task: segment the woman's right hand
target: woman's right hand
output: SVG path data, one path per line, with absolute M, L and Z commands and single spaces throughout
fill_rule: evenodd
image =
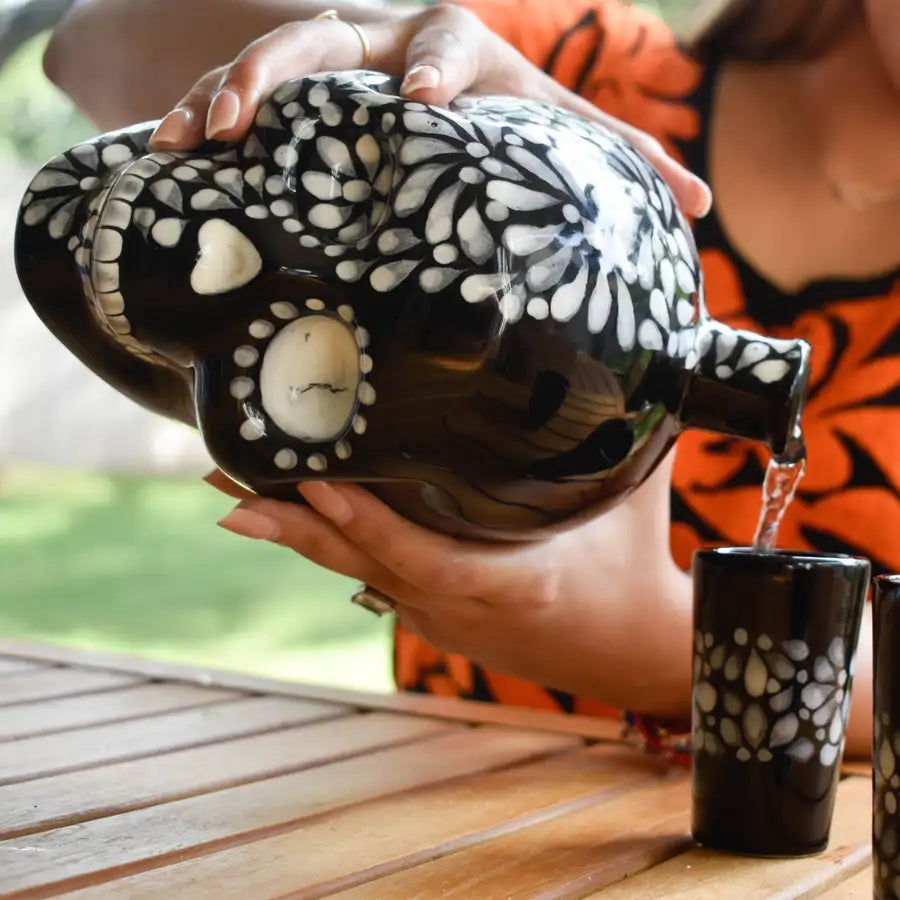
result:
M 281 83 L 297 76 L 327 70 L 370 68 L 403 78 L 402 95 L 428 104 L 446 107 L 463 92 L 513 95 L 562 107 L 599 122 L 622 135 L 647 157 L 667 181 L 683 211 L 690 216 L 705 216 L 712 200 L 708 186 L 670 157 L 656 139 L 602 112 L 582 97 L 570 92 L 524 58 L 517 50 L 487 28 L 475 15 L 455 5 L 442 5 L 420 12 L 391 17 L 363 26 L 371 48 L 367 59 L 359 37 L 346 21 L 334 19 L 316 19 L 285 24 L 251 43 L 234 60 L 203 75 L 156 129 L 151 143 L 161 149 L 191 149 L 207 138 L 223 141 L 239 140 L 246 134 L 263 99 Z

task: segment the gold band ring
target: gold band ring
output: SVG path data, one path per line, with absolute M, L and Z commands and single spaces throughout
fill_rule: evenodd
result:
M 360 65 L 364 68 L 369 65 L 371 54 L 371 46 L 368 38 L 362 27 L 356 23 L 341 19 L 337 11 L 333 9 L 328 9 L 313 17 L 313 21 L 320 20 L 326 20 L 339 21 L 353 29 L 361 43 L 363 52 L 362 60 Z
M 381 592 L 365 584 L 351 597 L 351 601 L 355 604 L 371 612 L 380 617 L 396 611 L 396 606 L 395 602 Z

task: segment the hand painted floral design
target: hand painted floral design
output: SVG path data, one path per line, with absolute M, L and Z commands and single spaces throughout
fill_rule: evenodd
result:
M 452 291 L 471 304 L 493 299 L 511 323 L 527 315 L 564 322 L 583 314 L 592 333 L 610 332 L 625 352 L 636 346 L 665 351 L 694 365 L 695 325 L 700 307 L 700 281 L 692 239 L 661 178 L 632 148 L 598 125 L 544 105 L 509 99 L 461 100 L 453 112 L 393 99 L 364 72 L 365 85 L 344 77 L 324 76 L 286 85 L 260 110 L 256 125 L 277 134 L 289 127 L 295 139 L 278 147 L 252 134 L 243 150 L 245 156 L 269 151 L 285 169 L 286 184 L 296 186 L 306 237 L 328 242 L 338 278 L 351 284 L 365 280 L 378 293 L 388 293 L 414 277 L 425 295 Z M 304 172 L 292 183 L 290 174 L 302 156 Z M 585 141 L 598 148 L 595 156 L 584 155 Z M 349 91 L 356 111 L 345 108 Z
M 321 75 L 285 83 L 260 110 L 255 123 L 262 129 L 263 140 L 252 134 L 244 145 L 243 153 L 263 156 L 269 148 L 276 164 L 282 167 L 283 189 L 301 195 L 296 204 L 305 214 L 293 229 L 309 233 L 301 242 L 308 247 L 316 246 L 314 240 L 328 245 L 327 254 L 340 257 L 348 246 L 365 247 L 385 216 L 396 179 L 395 141 L 379 139 L 393 128 L 397 115 L 389 109 L 395 101 L 379 89 L 391 86 L 389 77 L 362 71 L 353 75 L 337 74 Z M 287 125 L 293 138 L 279 145 Z M 270 134 L 272 147 L 265 139 Z
M 176 372 L 184 384 L 229 370 L 236 347 L 241 353 L 227 379 L 227 408 L 243 412 L 238 424 L 245 452 L 264 456 L 270 479 L 298 469 L 330 473 L 348 464 L 351 431 L 366 418 L 355 407 L 375 404 L 375 384 L 359 366 L 372 366 L 398 318 L 445 305 L 490 333 L 526 321 L 529 333 L 560 337 L 607 368 L 614 381 L 646 369 L 659 353 L 676 402 L 682 381 L 670 363 L 693 371 L 706 362 L 697 351 L 705 348 L 732 375 L 744 370 L 730 358 L 749 358 L 748 371 L 761 383 L 788 377 L 797 370 L 786 349 L 741 336 L 727 345 L 723 330 L 712 332 L 704 310 L 697 254 L 689 229 L 660 175 L 629 144 L 604 126 L 556 108 L 515 98 L 466 98 L 449 111 L 402 99 L 397 81 L 375 72 L 324 74 L 287 81 L 262 105 L 247 137 L 234 145 L 173 154 L 149 149 L 149 126 L 108 134 L 65 154 L 37 176 L 23 204 L 23 227 L 45 229 L 57 259 L 74 251 L 79 282 L 107 338 Z M 193 365 L 194 337 L 227 329 L 232 311 L 252 304 L 254 320 L 287 309 L 310 280 L 318 283 L 302 301 L 341 295 L 316 322 L 285 326 L 271 342 L 258 379 L 248 374 L 262 354 L 241 332 L 227 350 L 202 348 L 206 366 Z M 325 377 L 310 383 L 290 365 L 273 363 L 300 330 L 310 341 L 308 358 L 327 358 L 333 342 L 346 362 L 340 384 Z M 293 413 L 244 404 L 262 389 L 265 373 L 277 370 L 292 378 Z M 560 454 L 541 476 L 547 480 L 592 473 L 598 455 L 582 440 L 584 458 Z M 260 429 L 262 410 L 270 426 L 307 414 L 314 425 Z M 631 424 L 622 421 L 622 455 L 638 447 Z M 359 355 L 351 341 L 364 332 L 372 338 L 370 351 Z M 354 326 L 336 321 L 352 297 Z M 606 440 L 598 422 L 592 440 Z
M 800 718 L 815 727 L 814 739 L 821 744 L 819 758 L 823 765 L 829 765 L 836 761 L 842 750 L 845 726 L 849 715 L 850 697 L 849 683 L 852 679 L 854 659 L 847 665 L 845 658 L 845 648 L 843 640 L 835 637 L 830 644 L 825 654 L 816 657 L 800 691 L 801 707 L 799 711 Z
M 693 371 L 704 349 L 715 348 L 719 375 L 747 369 L 762 382 L 778 381 L 796 368 L 777 347 L 737 339 L 720 359 L 723 335 L 706 331 L 704 348 L 697 347 L 704 311 L 698 258 L 690 230 L 658 172 L 622 138 L 600 125 L 556 108 L 515 98 L 464 98 L 450 111 L 400 99 L 395 81 L 377 73 L 323 74 L 286 83 L 263 104 L 245 141 L 218 153 L 147 153 L 145 128 L 138 138 L 123 131 L 76 149 L 39 175 L 25 199 L 23 222 L 29 227 L 48 219 L 51 238 L 67 237 L 84 190 L 97 191 L 81 240 L 72 244 L 86 268 L 104 325 L 116 336 L 132 334 L 117 262 L 136 235 L 165 249 L 176 248 L 204 219 L 217 221 L 191 275 L 191 287 L 201 296 L 237 291 L 265 269 L 263 249 L 278 245 L 269 221 L 302 248 L 304 259 L 295 265 L 386 296 L 413 280 L 422 294 L 471 304 L 494 303 L 508 324 L 526 317 L 563 324 L 573 321 L 625 355 L 638 348 L 663 353 Z M 74 172 L 79 154 L 105 167 Z
M 738 627 L 728 639 L 717 642 L 712 634 L 696 632 L 694 642 L 693 734 L 695 751 L 714 755 L 733 754 L 738 760 L 768 762 L 778 753 L 800 762 L 816 761 L 827 766 L 834 764 L 842 750 L 849 707 L 849 683 L 852 673 L 845 663 L 843 639 L 835 638 L 824 655 L 813 657 L 807 644 L 796 639 L 777 644 L 764 633 L 753 640 L 747 630 Z
M 874 871 L 874 895 L 877 900 L 890 900 L 900 896 L 900 818 L 898 812 L 900 797 L 900 768 L 897 763 L 900 758 L 900 733 L 893 726 L 889 715 L 882 713 L 875 716 L 874 733 L 873 783 L 874 787 L 873 841 Z
M 538 104 L 515 108 L 506 99 L 466 101 L 462 109 L 471 111 L 479 123 L 491 122 L 501 135 L 492 137 L 492 156 L 503 160 L 504 165 L 482 163 L 498 179 L 491 183 L 494 191 L 513 201 L 507 204 L 513 212 L 525 210 L 516 183 L 525 179 L 531 188 L 543 180 L 541 208 L 556 211 L 555 222 L 569 222 L 575 229 L 552 229 L 544 225 L 511 225 L 502 233 L 505 249 L 526 259 L 526 292 L 543 289 L 540 272 L 562 273 L 553 283 L 554 293 L 544 298 L 550 316 L 565 321 L 576 311 L 575 296 L 591 283 L 600 294 L 589 294 L 588 319 L 590 331 L 601 331 L 611 317 L 611 299 L 615 301 L 617 337 L 628 336 L 622 347 L 630 347 L 634 341 L 632 323 L 621 318 L 629 313 L 623 304 L 634 286 L 659 292 L 650 294 L 649 317 L 638 323 L 637 343 L 647 349 L 666 349 L 673 355 L 689 356 L 696 338 L 689 326 L 696 320 L 698 309 L 699 273 L 694 262 L 696 254 L 686 223 L 679 217 L 670 193 L 647 163 L 633 149 L 590 122 Z M 596 170 L 586 178 L 585 165 L 595 166 L 595 160 L 586 161 L 580 147 L 592 143 L 609 161 L 609 171 Z M 617 177 L 630 181 L 625 197 L 607 189 Z M 543 303 L 529 301 L 525 309 L 545 311 Z M 591 259 L 599 253 L 598 271 L 594 272 Z M 602 277 L 607 276 L 607 286 L 616 296 L 609 298 Z M 620 278 L 609 280 L 612 271 L 618 271 Z M 548 260 L 547 247 L 554 251 Z

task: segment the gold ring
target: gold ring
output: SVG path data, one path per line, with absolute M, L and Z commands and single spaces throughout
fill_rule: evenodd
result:
M 312 18 L 315 20 L 324 20 L 339 21 L 353 29 L 361 43 L 363 52 L 363 56 L 360 66 L 365 68 L 369 63 L 371 52 L 371 46 L 368 38 L 362 27 L 356 23 L 341 19 L 337 11 L 333 9 L 328 9 Z
M 396 606 L 395 602 L 381 592 L 367 585 L 363 585 L 351 598 L 351 602 L 371 612 L 380 617 L 396 611 Z

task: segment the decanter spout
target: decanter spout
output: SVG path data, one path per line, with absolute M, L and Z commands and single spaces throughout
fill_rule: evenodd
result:
M 687 381 L 679 416 L 683 427 L 706 430 L 765 443 L 777 458 L 789 458 L 800 451 L 800 423 L 809 380 L 811 347 L 806 341 L 798 339 L 773 339 L 750 332 L 733 329 L 714 320 L 699 325 L 696 349 L 698 360 Z

